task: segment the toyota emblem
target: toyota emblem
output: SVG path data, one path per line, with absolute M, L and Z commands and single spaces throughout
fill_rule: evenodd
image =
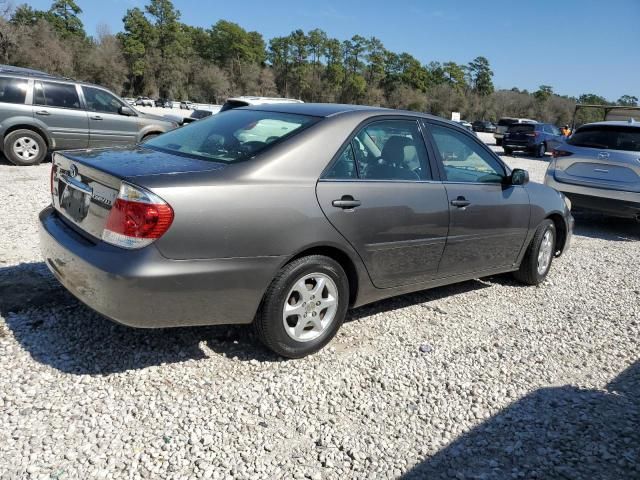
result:
M 76 177 L 78 174 L 78 170 L 76 165 L 72 163 L 69 169 L 69 176 L 74 177 Z

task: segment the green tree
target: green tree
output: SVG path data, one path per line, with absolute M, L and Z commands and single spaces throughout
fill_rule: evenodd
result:
M 124 32 L 120 32 L 117 36 L 121 44 L 123 54 L 128 66 L 128 70 L 129 86 L 134 94 L 142 93 L 144 78 L 149 69 L 147 58 L 147 53 L 152 49 L 156 42 L 156 38 L 155 31 L 151 23 L 145 16 L 142 10 L 136 7 L 128 10 L 123 18 L 124 28 Z
M 492 94 L 494 91 L 494 86 L 492 80 L 493 74 L 488 59 L 482 56 L 478 56 L 473 61 L 468 64 L 468 70 L 473 90 L 481 96 L 486 96 Z
M 74 0 L 55 0 L 44 18 L 51 23 L 55 30 L 64 38 L 71 36 L 82 38 L 86 37 L 83 24 L 78 15 L 82 13 L 81 9 Z
M 638 106 L 638 97 L 630 95 L 623 95 L 618 99 L 616 103 L 620 105 L 631 106 Z
M 551 86 L 545 85 L 541 85 L 537 91 L 533 93 L 533 95 L 538 101 L 543 103 L 549 100 L 553 94 L 553 89 Z

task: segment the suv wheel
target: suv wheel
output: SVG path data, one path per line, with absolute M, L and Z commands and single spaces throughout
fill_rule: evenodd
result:
M 496 146 L 501 146 L 502 144 L 502 140 L 501 138 L 497 138 L 495 140 L 496 142 Z
M 47 146 L 42 136 L 32 130 L 20 129 L 12 132 L 7 135 L 4 140 L 4 153 L 8 160 L 16 165 L 23 166 L 27 166 L 40 164 L 44 159 L 47 153 Z
M 511 156 L 513 153 L 513 149 L 512 149 L 508 147 L 503 147 L 504 153 L 506 155 Z
M 514 277 L 521 282 L 530 285 L 538 285 L 544 281 L 550 269 L 555 252 L 556 236 L 556 230 L 555 225 L 552 220 L 546 218 L 538 227 L 521 263 L 519 270 L 514 273 Z
M 344 320 L 348 308 L 349 298 L 349 285 L 345 272 L 337 262 L 330 258 L 318 255 L 313 255 L 295 260 L 281 269 L 268 288 L 254 323 L 255 332 L 265 346 L 280 355 L 290 358 L 300 358 L 318 351 L 322 348 L 334 337 Z

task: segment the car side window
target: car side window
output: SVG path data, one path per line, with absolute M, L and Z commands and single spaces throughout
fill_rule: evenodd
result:
M 100 89 L 84 86 L 82 88 L 88 110 L 106 113 L 119 114 L 119 110 L 123 105 L 116 97 L 105 91 Z
M 470 137 L 453 129 L 431 124 L 430 128 L 437 149 L 443 164 L 447 181 L 457 182 L 486 183 L 502 183 L 506 173 L 502 165 Z
M 28 86 L 28 81 L 16 78 L 4 77 L 0 77 L 0 102 L 16 104 L 24 104 Z
M 349 143 L 324 177 L 328 179 L 353 179 L 357 178 L 357 173 L 355 163 L 355 157 L 351 143 Z
M 411 181 L 426 180 L 431 178 L 425 145 L 416 121 L 408 120 L 385 120 L 369 124 L 360 130 L 351 143 L 360 179 L 369 180 L 396 180 Z
M 35 82 L 34 104 L 53 107 L 80 109 L 80 100 L 75 85 L 52 82 Z
M 552 124 L 551 129 L 552 133 L 555 135 L 561 135 L 560 129 L 557 126 L 553 125 Z

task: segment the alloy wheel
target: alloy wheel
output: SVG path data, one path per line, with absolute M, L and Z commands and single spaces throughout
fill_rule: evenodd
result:
M 39 154 L 40 148 L 37 142 L 33 139 L 29 137 L 20 137 L 14 142 L 13 146 L 13 150 L 14 154 L 24 160 L 30 161 Z
M 553 247 L 554 243 L 553 234 L 551 230 L 547 230 L 544 235 L 542 239 L 538 254 L 537 265 L 537 270 L 539 275 L 544 275 L 549 267 L 553 253 Z
M 320 273 L 312 273 L 304 276 L 296 281 L 286 297 L 282 314 L 283 324 L 288 336 L 299 342 L 309 342 L 323 334 L 335 319 L 339 299 L 337 286 L 330 276 Z

